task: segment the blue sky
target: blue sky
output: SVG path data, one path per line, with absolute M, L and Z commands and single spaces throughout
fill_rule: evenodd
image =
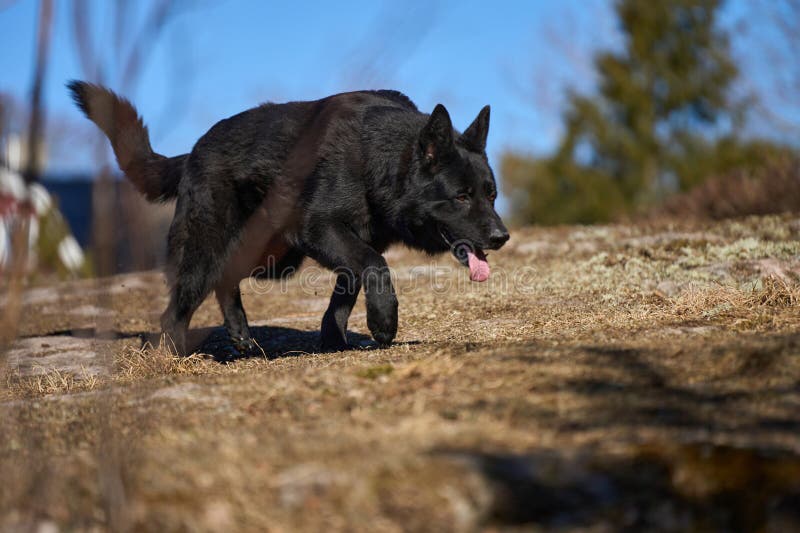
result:
M 120 59 L 115 51 L 112 1 L 87 0 L 92 15 L 90 37 L 101 56 L 107 84 L 133 100 L 148 124 L 155 150 L 168 156 L 188 151 L 196 139 L 216 121 L 264 101 L 314 99 L 338 92 L 366 88 L 393 88 L 407 93 L 422 110 L 431 110 L 437 102 L 446 104 L 457 128 L 464 129 L 484 104 L 492 104 L 492 120 L 488 151 L 495 168 L 504 149 L 543 153 L 553 148 L 560 130 L 560 114 L 566 86 L 589 91 L 594 83 L 590 59 L 597 50 L 621 44 L 610 0 L 514 0 L 490 2 L 480 0 L 385 2 L 375 0 L 305 1 L 215 1 L 177 2 L 184 6 L 168 24 L 155 42 L 148 44 L 142 72 L 131 86 L 121 87 Z M 38 2 L 33 0 L 0 0 L 0 90 L 23 102 L 31 83 Z M 76 50 L 71 1 L 56 0 L 53 40 L 45 94 L 50 119 L 86 126 L 69 99 L 63 83 L 72 78 L 85 78 Z M 51 155 L 50 171 L 62 171 L 88 167 L 93 153 L 85 134 L 68 134 L 65 148 Z M 132 8 L 124 23 L 138 32 L 153 0 L 129 1 Z M 757 0 L 729 1 L 723 19 L 734 21 Z
M 601 0 L 484 2 L 479 0 L 382 3 L 374 0 L 352 0 L 336 2 L 229 2 L 202 1 L 172 18 L 154 45 L 137 82 L 123 91 L 135 103 L 149 125 L 155 150 L 168 155 L 189 151 L 194 141 L 216 121 L 264 101 L 314 99 L 342 91 L 366 88 L 393 88 L 407 93 L 422 110 L 431 110 L 439 101 L 448 108 L 457 128 L 464 129 L 484 104 L 492 104 L 492 116 L 489 153 L 496 165 L 503 148 L 546 151 L 556 140 L 559 111 L 549 106 L 537 106 L 536 65 L 548 65 L 554 57 L 553 32 L 565 32 L 566 43 L 587 62 L 594 48 L 614 42 L 615 28 L 609 3 Z M 0 54 L 0 90 L 24 100 L 31 82 L 38 1 L 17 0 L 0 11 L 0 49 L 13 52 Z M 80 121 L 65 91 L 65 80 L 84 77 L 76 49 L 70 1 L 56 1 L 52 53 L 45 94 L 50 115 Z M 110 2 L 91 0 L 92 38 L 103 52 L 107 83 L 118 91 L 120 77 L 113 49 L 113 27 Z M 77 146 L 51 159 L 51 170 L 71 169 L 89 164 L 92 149 Z M 590 82 L 584 74 L 569 73 L 576 68 L 571 63 L 569 68 L 551 68 L 550 86 L 565 77 L 578 85 Z M 151 1 L 135 2 L 129 23 L 140 28 Z M 585 37 L 576 38 L 579 29 Z

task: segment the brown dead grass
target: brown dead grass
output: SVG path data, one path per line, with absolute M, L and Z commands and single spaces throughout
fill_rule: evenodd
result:
M 113 380 L 120 383 L 131 382 L 153 378 L 166 375 L 192 375 L 213 373 L 218 366 L 210 363 L 200 354 L 193 354 L 189 356 L 178 356 L 171 345 L 162 336 L 157 346 L 147 343 L 140 347 L 134 346 L 126 346 L 119 354 L 115 361 L 114 368 Z
M 87 370 L 77 373 L 54 369 L 41 369 L 32 376 L 23 376 L 17 371 L 10 370 L 6 372 L 6 393 L 13 397 L 34 397 L 94 390 L 102 385 L 102 379 Z

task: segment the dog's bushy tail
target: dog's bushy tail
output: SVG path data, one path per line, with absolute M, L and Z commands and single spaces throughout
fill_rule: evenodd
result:
M 176 197 L 187 154 L 174 157 L 166 157 L 153 151 L 150 144 L 148 130 L 131 103 L 104 87 L 80 81 L 71 81 L 67 85 L 75 102 L 85 115 L 103 131 L 110 141 L 120 168 L 137 189 L 150 201 L 163 201 Z

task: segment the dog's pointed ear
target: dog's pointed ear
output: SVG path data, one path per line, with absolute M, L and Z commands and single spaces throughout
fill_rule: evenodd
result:
M 485 151 L 487 138 L 489 129 L 490 113 L 490 106 L 486 105 L 481 110 L 476 118 L 463 134 L 459 137 L 459 143 L 468 149 L 472 151 L 481 153 Z
M 454 148 L 453 131 L 452 123 L 448 112 L 442 104 L 437 104 L 430 116 L 428 121 L 421 131 L 419 139 L 420 145 L 425 163 L 429 165 L 433 164 L 439 160 Z

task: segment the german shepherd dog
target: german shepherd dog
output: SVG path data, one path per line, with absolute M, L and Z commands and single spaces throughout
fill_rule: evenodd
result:
M 387 90 L 348 92 L 313 101 L 264 104 L 216 123 L 194 146 L 191 153 L 168 158 L 152 151 L 147 128 L 131 103 L 103 87 L 75 80 L 67 84 L 77 105 L 108 136 L 121 171 L 149 201 L 160 202 L 177 198 L 174 219 L 169 230 L 167 276 L 171 289 L 170 302 L 161 319 L 162 328 L 179 353 L 186 353 L 186 334 L 191 317 L 210 291 L 215 291 L 234 348 L 245 353 L 255 349 L 240 296 L 239 281 L 254 274 L 277 278 L 296 269 L 306 255 L 337 274 L 335 287 L 321 325 L 321 348 L 326 351 L 347 350 L 347 321 L 362 286 L 365 292 L 368 328 L 378 345 L 390 345 L 396 334 L 398 303 L 383 252 L 395 242 L 433 254 L 451 251 L 468 270 L 473 281 L 486 281 L 490 272 L 484 251 L 500 249 L 510 235 L 494 208 L 497 186 L 485 152 L 490 116 L 489 106 L 484 107 L 470 126 L 461 134 L 454 130 L 447 110 L 440 104 L 427 116 L 403 93 Z

